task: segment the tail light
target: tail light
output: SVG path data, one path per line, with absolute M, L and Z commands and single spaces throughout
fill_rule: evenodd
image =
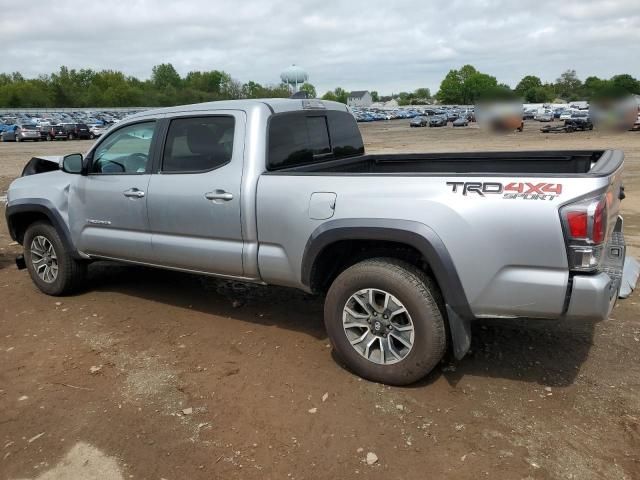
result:
M 560 213 L 564 228 L 568 255 L 569 269 L 576 271 L 594 271 L 598 269 L 607 235 L 607 207 L 606 196 L 589 199 L 566 205 L 560 209 Z

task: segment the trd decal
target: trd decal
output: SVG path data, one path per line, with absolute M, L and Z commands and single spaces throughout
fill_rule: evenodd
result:
M 473 195 L 477 195 L 484 197 L 487 195 L 502 195 L 502 199 L 548 200 L 553 200 L 562 193 L 562 184 L 547 183 L 515 182 L 511 182 L 505 185 L 501 183 L 493 182 L 446 182 L 446 185 L 451 187 L 452 193 L 460 193 L 464 196 Z

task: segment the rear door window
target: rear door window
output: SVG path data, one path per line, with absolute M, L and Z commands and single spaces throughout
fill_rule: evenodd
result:
M 205 117 L 198 117 L 173 119 L 170 124 L 165 145 L 161 171 L 169 173 L 184 173 L 209 171 L 220 167 L 230 162 L 233 152 L 233 144 L 235 125 L 235 119 L 231 116 L 209 116 Z

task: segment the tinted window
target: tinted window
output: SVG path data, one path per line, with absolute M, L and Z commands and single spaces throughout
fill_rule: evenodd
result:
M 94 153 L 91 169 L 91 173 L 113 174 L 124 173 L 128 174 L 145 173 L 149 160 L 149 153 L 155 130 L 155 122 L 151 121 L 127 126 L 117 130 L 110 134 L 98 146 Z
M 194 172 L 211 170 L 219 167 L 229 162 L 232 156 L 235 120 L 230 116 L 211 116 L 206 117 L 175 119 L 171 121 L 164 150 L 162 172 Z
M 352 115 L 346 112 L 329 111 L 325 112 L 314 112 L 302 111 L 275 115 L 271 119 L 269 127 L 268 169 L 272 170 L 310 163 L 327 159 L 334 159 L 364 153 L 364 148 L 361 136 L 356 123 Z

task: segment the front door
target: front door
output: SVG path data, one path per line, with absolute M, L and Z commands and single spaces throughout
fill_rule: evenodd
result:
M 243 242 L 241 227 L 241 183 L 243 166 L 245 117 L 244 112 L 230 111 L 213 115 L 187 116 L 171 118 L 157 174 L 152 175 L 148 189 L 148 211 L 154 263 L 188 270 L 234 276 L 243 276 L 242 259 Z
M 75 243 L 81 252 L 94 256 L 137 261 L 148 261 L 151 253 L 151 245 L 147 212 L 147 195 L 153 152 L 153 144 L 156 128 L 156 121 L 144 121 L 119 128 L 101 140 L 89 155 L 90 164 L 88 175 L 78 177 L 70 187 L 69 201 L 70 223 Z

